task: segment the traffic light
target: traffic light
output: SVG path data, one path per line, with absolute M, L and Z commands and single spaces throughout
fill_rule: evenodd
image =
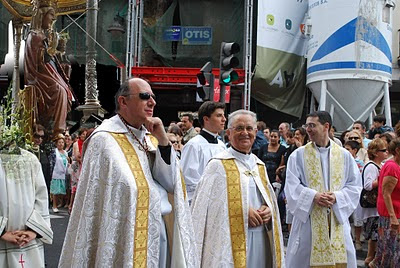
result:
M 199 96 L 199 97 L 203 99 L 203 101 L 209 100 L 213 100 L 214 94 L 214 76 L 212 72 L 212 66 L 211 62 L 207 62 L 201 69 L 197 76 L 198 83 L 197 84 L 197 92 Z
M 222 42 L 221 44 L 220 59 L 220 72 L 219 81 L 220 85 L 229 85 L 233 82 L 237 80 L 238 80 L 238 73 L 232 69 L 239 65 L 239 60 L 234 54 L 238 53 L 240 50 L 240 45 L 234 42 L 230 43 Z

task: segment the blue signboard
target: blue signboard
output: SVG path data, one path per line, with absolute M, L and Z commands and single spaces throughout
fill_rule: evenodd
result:
M 193 27 L 182 27 L 182 34 L 181 36 L 183 45 L 211 45 L 212 43 L 212 27 L 197 27 L 191 26 Z
M 181 39 L 181 27 L 179 26 L 171 26 L 166 28 L 165 28 L 163 32 L 163 40 L 166 41 L 180 41 Z

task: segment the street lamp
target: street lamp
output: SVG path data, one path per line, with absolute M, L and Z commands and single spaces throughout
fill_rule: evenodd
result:
M 118 35 L 123 34 L 125 33 L 125 29 L 124 26 L 125 22 L 124 18 L 118 14 L 114 17 L 112 25 L 109 26 L 107 30 L 109 32 L 113 35 Z

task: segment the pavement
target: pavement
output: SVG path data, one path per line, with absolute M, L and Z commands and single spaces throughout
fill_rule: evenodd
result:
M 60 208 L 58 213 L 53 213 L 50 207 L 50 214 L 51 224 L 53 232 L 53 244 L 51 245 L 45 244 L 45 257 L 46 267 L 50 268 L 54 268 L 58 267 L 58 264 L 67 228 L 69 219 L 68 208 Z
M 59 260 L 66 231 L 68 224 L 69 216 L 67 208 L 60 208 L 59 213 L 53 213 L 51 209 L 50 210 L 51 219 L 51 223 L 53 231 L 53 244 L 49 245 L 45 244 L 45 253 L 46 267 L 50 268 L 54 268 L 58 267 Z M 365 267 L 364 262 L 365 257 L 366 259 L 367 251 L 367 241 L 362 243 L 363 249 L 357 252 L 357 267 L 361 268 Z M 287 240 L 288 234 L 284 232 L 284 242 L 286 246 Z

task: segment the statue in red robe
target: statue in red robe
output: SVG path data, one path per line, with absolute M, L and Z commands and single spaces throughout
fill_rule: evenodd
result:
M 52 25 L 56 18 L 55 3 L 51 1 L 36 0 L 35 3 L 34 14 L 32 17 L 31 28 L 26 42 L 25 57 L 25 82 L 26 86 L 33 86 L 37 106 L 38 114 L 36 120 L 47 128 L 52 130 L 54 136 L 65 131 L 67 114 L 71 109 L 71 103 L 73 98 L 72 91 L 68 83 L 67 77 L 55 57 L 58 40 L 57 33 L 52 30 Z

